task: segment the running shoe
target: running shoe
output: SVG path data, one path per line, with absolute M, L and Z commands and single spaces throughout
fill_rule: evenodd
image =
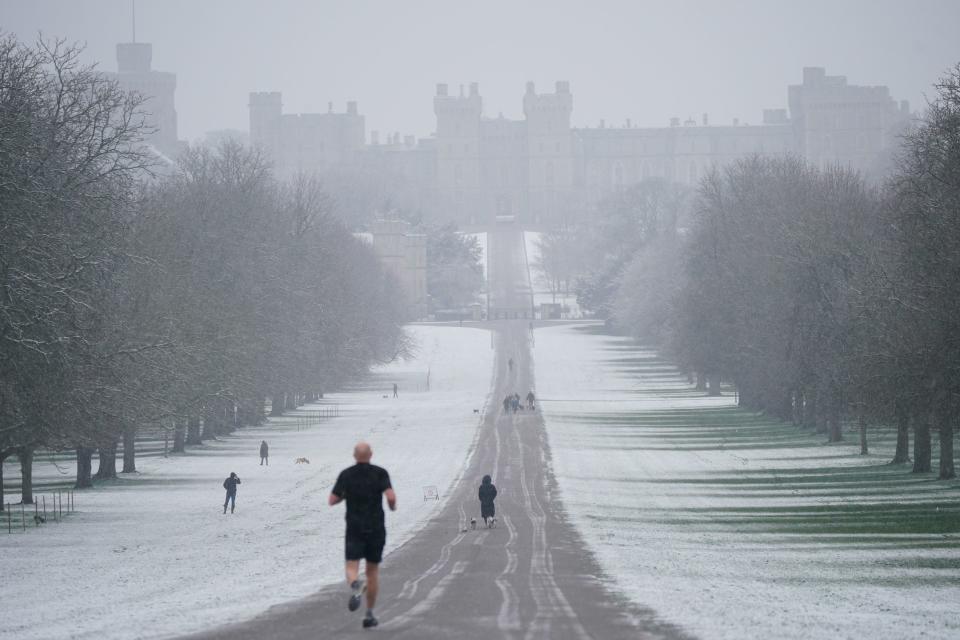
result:
M 352 592 L 348 602 L 348 608 L 350 612 L 355 611 L 360 607 L 362 596 L 365 590 L 365 585 L 362 585 L 359 580 L 355 580 L 350 584 Z

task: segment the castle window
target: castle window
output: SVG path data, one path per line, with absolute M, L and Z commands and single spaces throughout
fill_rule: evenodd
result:
M 545 169 L 545 183 L 548 185 L 554 185 L 554 166 L 552 162 L 547 162 Z

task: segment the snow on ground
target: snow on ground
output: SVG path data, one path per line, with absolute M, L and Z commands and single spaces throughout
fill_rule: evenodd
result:
M 705 639 L 778 638 L 792 639 L 845 638 L 960 637 L 960 620 L 952 605 L 960 600 L 960 538 L 956 533 L 959 484 L 909 476 L 902 468 L 883 465 L 891 453 L 889 436 L 865 459 L 852 444 L 827 446 L 807 433 L 734 408 L 733 397 L 709 398 L 695 392 L 671 365 L 624 339 L 607 337 L 567 325 L 537 330 L 534 354 L 538 398 L 547 423 L 553 465 L 564 507 L 618 590 L 635 602 L 652 608 L 659 617 Z M 937 533 L 897 528 L 905 520 L 924 530 L 923 517 L 947 524 Z M 952 520 L 941 520 L 940 509 L 952 510 Z
M 120 639 L 166 637 L 255 616 L 272 605 L 304 596 L 342 578 L 343 506 L 327 507 L 326 499 L 339 471 L 352 463 L 352 445 L 361 438 L 372 442 L 374 460 L 390 472 L 399 500 L 398 512 L 387 512 L 388 536 L 384 576 L 389 581 L 390 554 L 441 508 L 442 501 L 423 501 L 423 486 L 437 485 L 442 497 L 455 482 L 475 442 L 480 419 L 471 411 L 484 405 L 490 386 L 493 356 L 487 331 L 448 327 L 416 326 L 409 328 L 421 347 L 415 359 L 380 368 L 366 385 L 349 392 L 328 395 L 324 403 L 340 403 L 342 415 L 298 432 L 295 417 L 276 419 L 174 457 L 141 459 L 138 477 L 76 493 L 79 512 L 59 525 L 51 523 L 25 534 L 0 535 L 0 603 L 0 638 L 23 640 L 77 638 Z M 231 470 L 241 477 L 236 514 L 222 515 L 222 482 Z M 259 466 L 258 448 L 261 438 L 270 442 L 270 466 Z M 392 399 L 392 382 L 399 382 L 399 399 Z M 307 457 L 311 464 L 293 464 L 296 457 Z
M 565 308 L 564 317 L 573 318 L 582 318 L 583 314 L 577 302 L 576 297 L 572 292 L 565 294 L 561 292 L 554 294 L 550 291 L 549 285 L 535 266 L 540 261 L 540 248 L 539 244 L 541 233 L 534 231 L 524 231 L 524 241 L 533 292 L 533 304 L 538 307 L 544 303 L 559 303 Z

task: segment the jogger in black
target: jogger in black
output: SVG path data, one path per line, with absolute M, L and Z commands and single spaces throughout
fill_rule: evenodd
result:
M 330 506 L 346 501 L 346 528 L 345 543 L 346 577 L 352 591 L 348 603 L 349 610 L 354 611 L 359 607 L 362 594 L 365 590 L 368 609 L 362 624 L 364 628 L 377 626 L 378 622 L 374 614 L 374 607 L 378 591 L 379 568 L 386 537 L 382 499 L 386 495 L 388 506 L 392 511 L 396 509 L 396 496 L 386 469 L 370 464 L 372 450 L 368 443 L 359 442 L 354 449 L 355 464 L 341 472 L 328 499 Z M 359 581 L 359 567 L 361 559 L 365 560 L 366 586 Z

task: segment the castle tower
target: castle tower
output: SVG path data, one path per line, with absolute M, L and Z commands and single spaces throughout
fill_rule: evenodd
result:
M 249 97 L 249 120 L 251 145 L 262 149 L 274 163 L 280 162 L 281 135 L 282 96 L 280 92 L 250 92 Z
M 119 85 L 126 91 L 134 91 L 142 95 L 145 100 L 142 108 L 145 115 L 145 123 L 152 131 L 147 137 L 146 142 L 158 152 L 171 159 L 175 157 L 180 149 L 177 127 L 177 114 L 175 106 L 176 74 L 152 70 L 152 45 L 148 43 L 117 43 L 116 50 L 118 70 L 115 77 Z
M 562 204 L 567 200 L 573 184 L 573 150 L 572 133 L 570 124 L 573 98 L 567 81 L 557 81 L 554 94 L 537 94 L 533 83 L 528 81 L 523 101 L 523 107 L 526 120 L 527 140 L 529 196 L 528 214 L 532 222 L 538 223 L 556 219 L 560 215 Z
M 434 109 L 437 119 L 436 143 L 437 147 L 437 181 L 441 206 L 451 213 L 452 218 L 468 223 L 477 223 L 483 214 L 480 210 L 480 158 L 482 102 L 477 83 L 470 83 L 468 95 L 464 95 L 462 87 L 458 97 L 449 96 L 447 84 L 438 84 L 434 104 Z

